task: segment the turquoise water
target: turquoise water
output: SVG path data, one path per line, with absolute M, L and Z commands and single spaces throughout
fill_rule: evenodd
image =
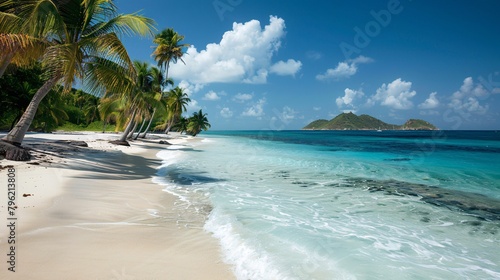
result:
M 205 219 L 204 228 L 220 240 L 225 261 L 231 264 L 238 279 L 500 279 L 500 132 L 429 132 L 385 131 L 381 132 L 325 131 L 233 131 L 204 133 L 200 136 L 205 140 L 174 146 L 158 154 L 164 161 L 154 182 L 164 185 L 166 190 L 182 198 L 183 211 L 198 214 Z

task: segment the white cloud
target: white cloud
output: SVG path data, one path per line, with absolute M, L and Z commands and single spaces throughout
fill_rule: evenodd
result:
M 361 55 L 354 59 L 350 60 L 348 60 L 350 63 L 355 64 L 370 63 L 374 61 L 372 58 L 366 57 Z
M 479 97 L 483 97 L 487 96 L 488 93 L 481 84 L 475 84 L 472 78 L 473 77 L 466 77 L 468 78 L 464 79 L 463 83 L 459 91 L 457 91 L 453 94 L 452 98 L 463 98 L 468 96 Z
M 320 111 L 321 109 L 321 107 L 313 107 L 313 110 L 316 111 Z
M 191 100 L 187 105 L 187 112 L 192 113 L 197 111 L 201 109 L 201 107 L 196 100 L 192 99 Z
M 200 84 L 192 84 L 185 80 L 183 80 L 179 83 L 178 87 L 179 87 L 185 90 L 184 91 L 188 96 L 192 96 L 193 94 L 199 92 L 202 88 L 203 90 L 204 85 Z
M 328 69 L 325 74 L 319 74 L 315 77 L 319 80 L 325 80 L 330 78 L 337 79 L 349 77 L 353 75 L 357 72 L 357 68 L 358 67 L 353 64 L 349 64 L 345 62 L 339 62 L 336 68 L 332 69 Z
M 278 75 L 283 76 L 289 75 L 293 76 L 301 69 L 302 65 L 301 61 L 296 61 L 292 59 L 290 59 L 286 62 L 282 61 L 280 61 L 276 63 L 270 67 L 270 72 Z
M 220 42 L 208 44 L 205 49 L 198 51 L 195 46 L 190 46 L 183 58 L 186 64 L 178 63 L 171 65 L 170 73 L 173 78 L 186 80 L 192 83 L 203 84 L 219 82 L 220 83 L 266 83 L 268 74 L 270 72 L 271 60 L 276 51 L 280 48 L 282 39 L 285 34 L 285 20 L 271 15 L 269 24 L 262 28 L 260 22 L 256 20 L 252 20 L 245 23 L 233 23 L 232 30 L 225 32 Z M 291 67 L 291 64 L 286 64 Z
M 348 78 L 352 76 L 357 73 L 358 67 L 359 64 L 372 63 L 373 59 L 363 56 L 356 57 L 358 58 L 337 63 L 339 64 L 334 68 L 327 69 L 327 71 L 323 74 L 317 74 L 316 79 L 320 80 L 324 80 L 331 79 L 338 80 L 344 78 Z
M 434 109 L 438 107 L 440 103 L 436 96 L 438 92 L 434 92 L 429 95 L 429 97 L 424 102 L 419 105 L 418 106 L 419 109 Z
M 452 108 L 456 111 L 459 111 L 465 114 L 469 114 L 473 113 L 478 114 L 484 114 L 488 111 L 489 107 L 488 105 L 480 105 L 478 98 L 483 98 L 488 95 L 488 91 L 480 84 L 476 84 L 471 77 L 467 77 L 458 91 L 454 92 L 451 98 L 451 102 L 447 105 Z
M 213 91 L 210 91 L 204 95 L 203 100 L 215 101 L 220 99 L 220 97 L 217 93 Z
M 339 108 L 343 107 L 344 105 L 349 106 L 354 108 L 354 104 L 353 103 L 356 98 L 360 98 L 364 96 L 364 93 L 360 90 L 358 91 L 347 88 L 344 91 L 344 95 L 343 97 L 339 97 L 336 99 L 336 103 Z
M 258 102 L 251 106 L 246 109 L 242 114 L 242 116 L 253 117 L 260 117 L 265 115 L 263 107 L 266 103 L 266 99 L 264 98 L 263 98 L 258 101 Z
M 233 99 L 234 101 L 239 103 L 243 103 L 252 99 L 254 95 L 250 94 L 239 93 L 235 95 Z
M 374 105 L 378 101 L 381 105 L 400 110 L 404 110 L 412 108 L 413 104 L 411 100 L 416 94 L 416 92 L 411 90 L 411 82 L 402 81 L 400 77 L 387 85 L 385 83 L 379 88 L 377 90 L 376 94 L 369 99 L 367 103 L 369 105 Z
M 251 77 L 247 78 L 246 78 L 242 81 L 243 83 L 254 84 L 263 84 L 267 82 L 268 70 L 266 69 L 259 69 L 255 75 Z
M 287 106 L 285 106 L 281 112 L 276 112 L 279 114 L 277 114 L 279 118 L 283 123 L 287 123 L 295 119 L 298 112 L 297 112 L 293 109 Z
M 233 115 L 233 113 L 229 108 L 225 107 L 220 111 L 221 116 L 225 118 L 231 118 Z

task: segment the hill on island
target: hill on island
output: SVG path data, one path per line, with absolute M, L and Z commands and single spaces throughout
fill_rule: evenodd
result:
M 312 122 L 303 128 L 305 130 L 437 130 L 438 128 L 426 121 L 418 119 L 411 119 L 407 121 L 402 125 L 395 125 L 386 123 L 378 119 L 368 115 L 362 115 L 358 116 L 351 112 L 349 113 L 343 113 L 330 120 L 321 119 Z

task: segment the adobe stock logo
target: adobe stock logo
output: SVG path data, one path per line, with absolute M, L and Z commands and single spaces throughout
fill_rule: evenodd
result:
M 230 12 L 234 11 L 234 8 L 240 5 L 243 1 L 244 0 L 216 0 L 212 2 L 212 3 L 215 10 L 218 15 L 220 20 L 223 21 L 224 19 L 224 14 L 229 11 Z
M 346 59 L 351 59 L 353 54 L 359 55 L 362 49 L 366 48 L 371 42 L 373 38 L 379 35 L 384 27 L 387 27 L 390 23 L 392 19 L 393 15 L 398 15 L 403 11 L 403 7 L 399 0 L 390 0 L 387 4 L 387 9 L 383 9 L 377 12 L 373 10 L 369 12 L 374 19 L 366 23 L 363 29 L 357 26 L 354 29 L 355 33 L 352 44 L 346 42 L 342 42 L 339 46 Z

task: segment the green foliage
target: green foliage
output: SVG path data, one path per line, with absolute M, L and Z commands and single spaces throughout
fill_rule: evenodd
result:
M 39 50 L 31 60 L 38 60 L 42 65 L 47 82 L 37 90 L 32 102 L 16 126 L 2 140 L 20 144 L 31 124 L 41 125 L 43 130 L 51 129 L 52 124 L 60 124 L 64 117 L 61 106 L 49 106 L 44 109 L 39 117 L 44 117 L 38 123 L 33 119 L 42 100 L 49 94 L 49 90 L 58 82 L 65 92 L 69 92 L 77 81 L 81 81 L 84 88 L 89 92 L 100 95 L 108 91 L 124 92 L 132 89 L 136 73 L 128 54 L 120 39 L 121 35 L 153 35 L 154 20 L 135 14 L 119 14 L 116 6 L 113 0 L 99 1 L 70 0 L 60 1 L 35 0 L 26 1 L 3 0 L 0 5 L 2 9 L 0 24 L 1 41 L 0 48 L 0 65 L 6 65 L 6 62 L 17 60 L 16 53 L 31 53 L 31 50 Z M 98 115 L 94 105 L 84 109 L 86 121 L 94 121 Z M 45 47 L 36 48 L 34 42 L 43 42 Z M 61 101 L 57 98 L 50 101 L 55 105 Z M 5 48 L 6 43 L 14 47 Z
M 190 135 L 195 136 L 203 130 L 208 130 L 211 126 L 208 121 L 207 114 L 203 114 L 202 110 L 199 110 L 199 112 L 195 112 L 188 120 L 187 128 L 186 130 Z
M 180 44 L 184 37 L 176 32 L 171 28 L 167 28 L 160 33 L 155 36 L 153 43 L 157 45 L 152 55 L 157 62 L 159 67 L 166 69 L 167 77 L 168 79 L 168 69 L 171 61 L 175 63 L 180 59 L 183 63 L 182 57 L 184 53 L 183 49 L 189 46 L 189 44 Z
M 60 87 L 58 90 L 53 90 L 41 101 L 33 121 L 30 128 L 36 131 L 51 132 L 67 122 L 79 125 L 83 128 L 87 127 L 89 124 L 100 120 L 98 108 L 100 100 L 99 98 L 79 90 L 72 89 L 69 93 L 64 93 L 63 93 Z M 14 67 L 0 78 L 0 129 L 5 130 L 9 130 L 19 119 L 24 112 L 37 89 L 43 85 L 44 81 L 41 68 L 38 64 L 30 68 L 22 68 Z
M 180 117 L 180 118 L 172 128 L 176 131 L 182 134 L 182 133 L 186 132 L 188 128 L 189 121 L 188 119 L 184 117 Z
M 61 91 L 49 94 L 41 103 L 39 109 L 42 107 L 46 99 L 50 100 L 56 97 L 60 99 L 57 104 L 50 104 L 57 113 L 57 108 L 61 109 L 66 115 L 65 119 L 67 122 L 56 121 L 57 126 L 50 126 L 52 131 L 58 127 L 68 122 L 70 123 L 68 125 L 74 124 L 79 127 L 85 128 L 94 121 L 100 121 L 100 117 L 98 109 L 100 98 L 94 96 L 79 90 L 72 89 L 69 93 L 65 94 Z M 35 117 L 34 124 L 36 121 Z
M 166 109 L 165 99 L 162 98 L 161 90 L 166 82 L 163 78 L 163 75 L 159 69 L 152 67 L 147 63 L 138 61 L 134 61 L 134 66 L 136 74 L 135 78 L 131 80 L 133 85 L 130 91 L 122 93 L 118 92 L 108 92 L 98 106 L 100 117 L 107 121 L 112 117 L 117 120 L 117 125 L 118 129 L 125 128 L 129 122 L 142 122 L 146 119 L 154 118 L 153 112 L 163 113 Z
M 42 70 L 40 65 L 37 64 L 30 68 L 22 68 L 14 67 L 0 78 L 0 97 L 1 95 L 0 126 L 2 129 L 9 130 L 17 122 L 24 112 L 38 88 L 43 85 Z M 31 125 L 31 129 L 38 131 L 49 132 L 53 130 L 58 126 L 64 123 L 69 117 L 67 113 L 67 103 L 59 91 L 52 90 L 46 98 L 42 100 L 39 106 L 34 119 Z
M 329 121 L 324 119 L 320 119 L 312 122 L 302 129 L 307 129 L 316 130 L 325 129 L 326 126 L 328 122 Z
M 187 105 L 191 100 L 188 96 L 184 91 L 184 89 L 179 87 L 175 87 L 175 88 L 169 91 L 166 98 L 167 104 L 167 116 L 168 114 L 167 120 L 175 120 L 179 119 L 183 112 L 187 111 Z
M 5 130 L 9 130 L 21 116 L 28 105 L 37 88 L 42 87 L 43 81 L 41 78 L 42 71 L 40 65 L 36 65 L 30 68 L 22 68 L 12 67 L 11 71 L 6 72 L 0 79 L 0 129 Z
M 302 129 L 317 130 L 387 130 L 434 130 L 438 128 L 427 122 L 422 120 L 410 120 L 404 125 L 394 125 L 386 123 L 369 115 L 363 115 L 357 116 L 351 112 L 349 113 L 343 113 L 328 121 L 324 119 L 313 121 Z
M 330 121 L 322 120 L 316 121 L 308 125 L 303 129 L 312 129 L 335 130 L 360 130 L 364 129 L 366 130 L 387 129 L 392 126 L 368 115 L 364 115 L 358 116 L 351 112 L 349 113 L 343 113 L 337 116 Z
M 408 130 L 437 130 L 437 127 L 426 121 L 418 119 L 410 119 L 403 125 L 403 129 Z
M 68 121 L 77 125 L 82 124 L 82 120 L 84 119 L 84 114 L 82 110 L 81 110 L 77 107 L 73 105 L 66 105 L 65 108 L 66 112 L 68 116 Z
M 57 128 L 58 131 L 83 131 L 85 130 L 85 126 L 81 125 L 79 125 L 69 122 L 65 122 L 65 123 Z
M 101 132 L 103 131 L 104 123 L 103 121 L 95 121 L 86 126 L 87 125 L 77 125 L 73 123 L 67 122 L 63 125 L 57 128 L 57 130 L 62 131 L 66 131 L 70 132 L 75 131 L 84 131 Z M 114 132 L 116 127 L 114 124 L 110 124 L 106 125 L 106 132 Z
M 65 123 L 63 122 L 69 118 L 65 110 L 65 104 L 62 97 L 60 92 L 50 92 L 42 101 L 39 106 L 36 114 L 31 126 L 33 129 L 38 130 L 44 132 L 51 132 L 59 126 Z
M 116 128 L 116 126 L 117 125 L 108 123 L 105 125 L 103 121 L 96 121 L 91 123 L 84 129 L 87 131 L 101 131 L 102 133 L 104 126 L 105 128 L 104 132 L 114 132 Z
M 86 125 L 94 121 L 100 120 L 100 116 L 98 108 L 100 98 L 86 93 L 80 90 L 76 91 L 72 90 L 70 98 L 67 99 L 68 108 L 71 107 L 76 114 L 71 118 L 71 122 L 78 124 L 82 123 Z

